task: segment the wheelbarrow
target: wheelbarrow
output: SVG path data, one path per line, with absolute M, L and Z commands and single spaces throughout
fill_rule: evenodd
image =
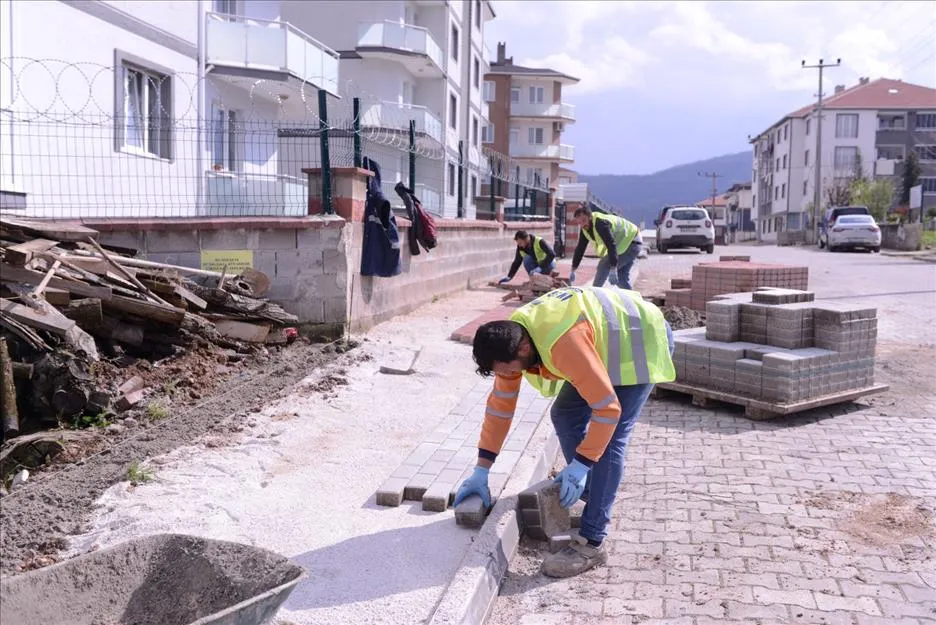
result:
M 285 558 L 270 551 L 238 543 L 174 534 L 159 534 L 133 540 L 105 549 L 85 554 L 49 567 L 0 580 L 0 598 L 3 625 L 262 625 L 272 618 L 303 576 L 305 571 Z

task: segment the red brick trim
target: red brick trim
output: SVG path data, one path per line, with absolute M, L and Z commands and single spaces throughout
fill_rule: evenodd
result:
M 81 225 L 103 232 L 124 231 L 182 231 L 205 230 L 246 229 L 294 229 L 299 230 L 337 228 L 343 227 L 346 221 L 337 215 L 329 216 L 295 217 L 240 217 L 156 218 L 134 219 L 122 218 L 81 220 Z M 66 224 L 79 222 L 48 222 Z

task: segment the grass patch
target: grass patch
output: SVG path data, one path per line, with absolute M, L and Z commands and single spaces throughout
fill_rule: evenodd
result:
M 925 230 L 923 233 L 923 247 L 936 247 L 936 230 Z
M 153 401 L 146 405 L 145 412 L 148 418 L 155 421 L 161 420 L 167 418 L 169 415 L 168 409 L 160 402 Z
M 139 460 L 133 460 L 127 470 L 126 475 L 126 480 L 130 482 L 134 486 L 151 481 L 155 478 L 155 474 L 153 470 L 142 467 Z
M 110 423 L 105 412 L 100 412 L 93 415 L 82 415 L 74 419 L 73 424 L 73 429 L 82 429 L 94 427 L 98 427 L 102 428 L 107 427 Z

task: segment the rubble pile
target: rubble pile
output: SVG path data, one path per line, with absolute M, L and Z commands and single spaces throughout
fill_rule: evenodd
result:
M 537 274 L 532 274 L 526 283 L 518 286 L 493 282 L 488 285 L 511 291 L 501 299 L 505 302 L 514 299 L 518 299 L 524 303 L 531 301 L 536 298 L 555 289 L 570 286 L 567 280 L 559 278 L 557 272 L 553 272 L 551 275 Z

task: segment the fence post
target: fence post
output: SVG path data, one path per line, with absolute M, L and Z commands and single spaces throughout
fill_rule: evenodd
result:
M 490 156 L 489 161 L 490 171 L 489 196 L 489 207 L 493 216 L 492 219 L 496 219 L 495 190 L 495 177 L 494 158 Z
M 531 211 L 529 214 L 533 215 L 537 215 L 537 191 L 536 189 L 539 185 L 540 181 L 538 173 L 534 172 L 533 181 L 533 186 L 531 189 Z
M 519 184 L 520 176 L 520 166 L 517 164 L 516 169 L 515 185 L 514 194 L 514 203 L 513 212 L 515 215 L 520 213 L 520 182 Z
M 352 102 L 353 104 L 353 159 L 354 167 L 358 168 L 362 167 L 362 150 L 360 132 L 361 132 L 360 111 L 360 98 L 354 97 Z
M 334 214 L 334 209 L 332 199 L 332 186 L 330 162 L 329 147 L 328 117 L 327 114 L 327 93 L 323 90 L 318 90 L 318 104 L 320 124 L 320 136 L 322 184 L 322 205 L 324 214 Z
M 409 120 L 409 158 L 408 162 L 409 170 L 409 185 L 414 194 L 416 193 L 416 162 L 415 139 L 415 120 Z
M 463 187 L 464 167 L 464 149 L 463 140 L 459 140 L 458 145 L 457 188 L 457 218 L 464 218 L 464 191 Z

